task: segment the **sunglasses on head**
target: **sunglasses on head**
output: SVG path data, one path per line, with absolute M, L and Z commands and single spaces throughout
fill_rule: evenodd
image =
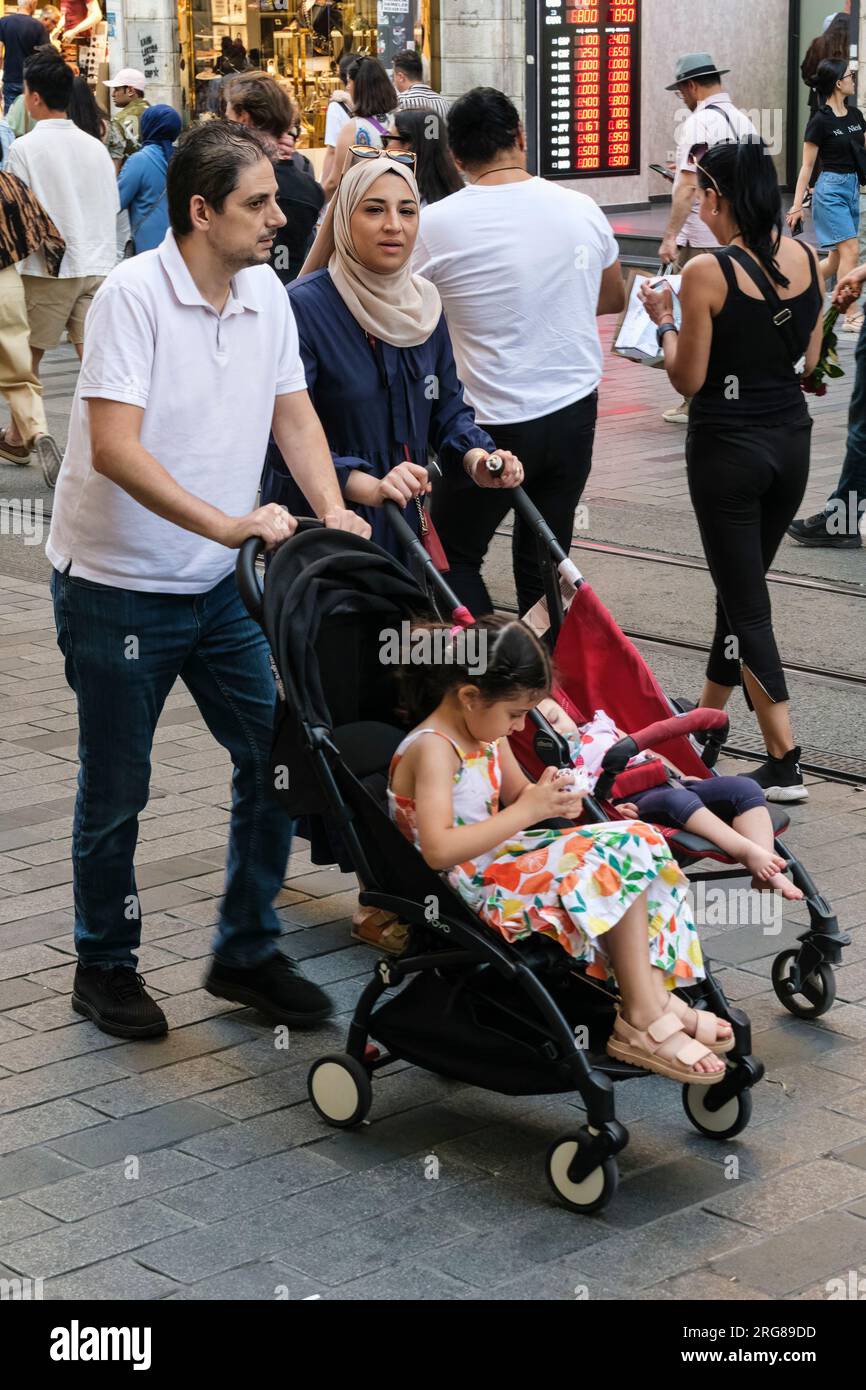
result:
M 356 158 L 365 159 L 386 158 L 409 167 L 414 171 L 416 166 L 416 155 L 410 152 L 402 153 L 392 152 L 388 149 L 362 145 L 352 145 L 351 154 Z

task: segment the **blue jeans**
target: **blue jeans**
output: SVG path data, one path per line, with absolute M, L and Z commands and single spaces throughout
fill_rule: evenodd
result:
M 105 586 L 55 571 L 51 579 L 58 643 L 65 659 L 65 673 L 78 702 L 80 763 L 72 842 L 76 950 L 83 966 L 136 966 L 141 924 L 133 863 L 140 814 L 148 800 L 154 731 L 167 697 L 180 676 L 215 738 L 230 754 L 234 765 L 226 879 L 214 949 L 217 959 L 230 966 L 254 966 L 275 953 L 280 927 L 272 902 L 282 887 L 294 824 L 268 796 L 269 759 L 276 695 L 265 637 L 244 610 L 232 574 L 204 594 L 186 595 L 140 592 Z
M 861 517 L 866 507 L 866 332 L 860 331 L 855 354 L 855 381 L 849 405 L 847 447 L 841 475 L 835 489 L 828 499 L 828 507 L 834 500 L 841 500 L 847 509 L 848 525 L 849 530 L 855 517 Z

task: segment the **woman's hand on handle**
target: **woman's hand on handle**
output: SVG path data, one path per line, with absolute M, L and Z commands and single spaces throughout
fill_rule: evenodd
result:
M 464 457 L 464 468 L 474 483 L 482 488 L 513 488 L 521 485 L 524 479 L 523 466 L 514 454 L 507 450 L 497 449 L 492 454 L 480 448 L 469 451 Z M 501 460 L 502 467 L 493 473 L 488 467 L 488 460 Z
M 404 508 L 413 498 L 421 496 L 431 490 L 427 468 L 408 461 L 400 464 L 389 471 L 377 484 L 378 506 L 387 501 L 392 501 Z
M 219 537 L 221 543 L 231 549 L 238 549 L 250 537 L 260 537 L 265 543 L 266 549 L 270 550 L 281 544 L 292 536 L 297 527 L 297 520 L 283 505 L 272 503 L 259 508 L 247 515 L 239 518 L 227 517 L 224 534 Z

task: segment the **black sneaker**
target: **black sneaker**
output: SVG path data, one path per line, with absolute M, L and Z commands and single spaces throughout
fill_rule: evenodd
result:
M 779 803 L 793 803 L 808 800 L 808 790 L 804 784 L 799 762 L 801 749 L 797 746 L 780 758 L 769 756 L 764 764 L 755 770 L 744 775 L 756 781 L 763 790 L 768 801 Z
M 158 1005 L 144 990 L 144 978 L 132 968 L 118 966 L 107 969 L 96 967 L 86 968 L 79 963 L 75 974 L 72 997 L 72 1009 L 89 1018 L 104 1032 L 119 1037 L 135 1039 L 163 1036 L 168 1032 L 167 1020 Z
M 213 959 L 204 982 L 204 988 L 214 996 L 252 1007 L 278 1022 L 301 1028 L 318 1024 L 331 1016 L 333 1010 L 329 997 L 319 986 L 306 979 L 297 965 L 279 952 L 258 965 L 249 969 L 227 966 Z
M 828 530 L 829 515 L 825 511 L 808 518 L 793 521 L 787 529 L 787 534 L 800 543 L 807 546 L 835 548 L 859 548 L 863 545 L 860 533 L 840 532 L 832 532 Z

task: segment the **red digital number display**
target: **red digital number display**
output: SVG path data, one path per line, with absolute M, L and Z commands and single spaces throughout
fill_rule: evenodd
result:
M 639 38 L 640 0 L 624 3 L 608 0 L 582 5 L 560 1 L 561 9 L 549 0 L 538 0 L 539 32 L 542 48 L 539 70 L 541 173 L 565 178 L 570 173 L 634 172 L 639 155 L 636 124 L 638 115 L 637 64 Z

